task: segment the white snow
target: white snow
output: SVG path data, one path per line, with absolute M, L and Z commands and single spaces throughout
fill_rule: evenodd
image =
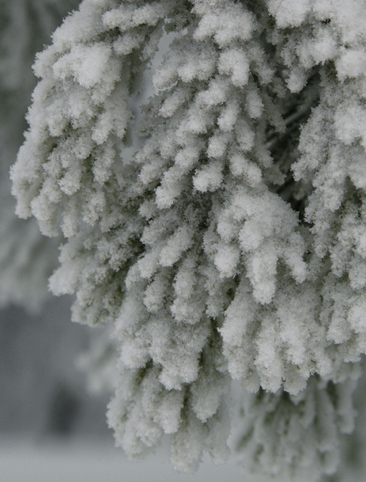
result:
M 79 440 L 69 443 L 53 439 L 46 439 L 35 443 L 28 440 L 10 437 L 6 438 L 3 433 L 0 442 L 0 477 L 2 482 L 168 482 L 221 482 L 229 479 L 233 482 L 265 482 L 269 479 L 258 477 L 244 477 L 243 471 L 236 466 L 233 461 L 227 465 L 216 466 L 206 460 L 196 474 L 185 474 L 174 472 L 169 463 L 168 458 L 162 452 L 143 461 L 133 462 L 126 459 L 121 450 L 115 448 L 105 440 L 101 442 L 86 440 Z

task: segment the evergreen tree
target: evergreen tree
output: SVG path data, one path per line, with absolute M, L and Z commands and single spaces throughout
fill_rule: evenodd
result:
M 196 468 L 205 450 L 217 461 L 228 455 L 230 388 L 234 379 L 249 393 L 243 394 L 243 425 L 237 446 L 251 465 L 271 474 L 316 480 L 337 470 L 340 434 L 353 431 L 352 395 L 361 372 L 360 359 L 366 351 L 366 173 L 365 108 L 366 12 L 364 0 L 186 0 L 85 0 L 53 35 L 53 44 L 38 55 L 34 68 L 39 80 L 27 118 L 30 127 L 11 173 L 19 217 L 35 216 L 44 235 L 63 237 L 60 266 L 49 281 L 54 294 L 76 293 L 72 319 L 91 325 L 109 324 L 119 347 L 118 384 L 107 414 L 118 444 L 133 458 L 152 450 L 166 433 L 171 439 L 171 463 L 180 470 Z M 144 107 L 144 122 L 138 127 L 134 124 L 133 105 L 144 86 L 144 75 L 167 33 L 174 34 L 167 53 L 153 75 L 154 95 Z M 141 146 L 131 160 L 127 143 L 138 128 Z

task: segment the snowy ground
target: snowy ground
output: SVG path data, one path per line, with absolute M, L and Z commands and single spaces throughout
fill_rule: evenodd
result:
M 222 482 L 226 480 L 233 482 L 266 482 L 261 478 L 248 478 L 233 462 L 223 466 L 214 466 L 207 459 L 196 474 L 180 474 L 175 472 L 170 468 L 167 458 L 162 454 L 158 454 L 143 461 L 131 462 L 125 459 L 120 450 L 116 449 L 108 442 L 98 444 L 80 440 L 69 443 L 55 440 L 43 440 L 36 443 L 17 438 L 5 438 L 3 434 L 0 440 L 0 482 L 189 482 Z

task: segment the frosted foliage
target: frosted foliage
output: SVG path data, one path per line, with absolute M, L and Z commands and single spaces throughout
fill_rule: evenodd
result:
M 118 346 L 116 340 L 111 337 L 111 329 L 102 327 L 102 329 L 96 329 L 90 332 L 90 340 L 88 348 L 77 357 L 76 362 L 77 367 L 82 373 L 86 375 L 87 387 L 90 393 L 95 394 L 100 394 L 105 392 L 112 393 L 117 383 L 118 375 L 116 364 L 118 357 Z
M 76 293 L 73 320 L 94 325 L 108 323 L 118 355 L 116 392 L 109 406 L 108 419 L 116 434 L 116 442 L 132 457 L 139 457 L 155 447 L 165 434 L 171 440 L 171 463 L 180 470 L 196 469 L 205 450 L 218 462 L 227 456 L 228 404 L 232 379 L 239 381 L 249 392 L 240 451 L 247 454 L 253 469 L 260 466 L 265 473 L 315 480 L 336 470 L 340 435 L 353 429 L 352 393 L 358 377 L 360 357 L 366 352 L 365 323 L 366 252 L 365 209 L 365 42 L 366 20 L 363 0 L 349 2 L 315 0 L 239 2 L 231 0 L 149 1 L 85 0 L 53 35 L 53 45 L 38 55 L 34 70 L 40 79 L 28 115 L 29 129 L 11 174 L 20 217 L 35 216 L 44 235 L 64 235 L 59 267 L 49 280 L 54 294 Z M 131 109 L 144 85 L 143 72 L 152 61 L 154 94 L 143 108 L 145 118 L 138 128 L 141 137 L 132 160 L 127 147 L 135 126 Z M 158 43 L 168 33 L 172 33 L 167 51 L 156 68 Z M 99 371 L 99 356 L 90 361 Z
M 66 237 L 75 235 L 80 225 L 85 224 L 93 226 L 111 215 L 112 208 L 109 204 L 108 194 L 119 189 L 120 169 L 116 166 L 120 141 L 125 137 L 131 113 L 127 105 L 128 97 L 131 92 L 138 90 L 140 71 L 156 48 L 161 29 L 161 18 L 168 13 L 171 2 L 152 3 L 146 6 L 141 2 L 96 2 L 82 2 L 80 10 L 67 18 L 62 27 L 54 33 L 52 46 L 39 55 L 34 67 L 36 75 L 42 77 L 33 94 L 34 102 L 28 113 L 28 120 L 32 128 L 18 156 L 18 160 L 12 171 L 14 195 L 19 193 L 17 212 L 21 217 L 29 217 L 31 213 L 36 216 L 44 235 L 56 235 L 61 230 Z
M 11 302 L 20 303 L 31 309 L 36 309 L 47 294 L 47 280 L 55 267 L 57 262 L 59 240 L 49 241 L 42 237 L 35 220 L 21 221 L 14 216 L 15 202 L 11 195 L 11 186 L 8 173 L 10 167 L 15 161 L 17 151 L 22 142 L 22 135 L 25 127 L 24 118 L 36 80 L 31 69 L 35 54 L 49 40 L 52 32 L 71 8 L 76 7 L 78 3 L 76 0 L 16 0 L 9 2 L 0 2 L 0 101 L 1 105 L 0 122 L 0 306 Z
M 364 370 L 354 395 L 354 403 L 357 416 L 357 422 L 355 425 L 355 429 L 350 435 L 341 438 L 340 454 L 341 458 L 340 466 L 336 474 L 332 476 L 331 481 L 334 482 L 340 482 L 344 480 L 362 480 L 365 469 L 365 460 L 364 455 L 366 439 L 365 440 L 364 426 L 366 413 L 365 408 L 365 383 L 366 381 L 365 372 Z M 362 369 L 365 366 L 363 362 Z
M 254 472 L 266 468 L 266 473 L 282 480 L 296 480 L 301 481 L 318 480 L 320 473 L 327 475 L 333 474 L 338 466 L 340 455 L 340 443 L 344 435 L 351 433 L 354 429 L 354 412 L 352 398 L 359 374 L 359 368 L 356 364 L 347 375 L 347 379 L 340 378 L 336 384 L 314 377 L 310 378 L 306 389 L 297 396 L 291 396 L 282 391 L 272 394 L 260 391 L 256 394 L 244 394 L 239 416 L 244 420 L 235 441 L 235 449 L 245 467 Z

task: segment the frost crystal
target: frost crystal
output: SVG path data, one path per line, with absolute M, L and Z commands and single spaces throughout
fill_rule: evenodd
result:
M 250 392 L 244 412 L 244 429 L 238 447 L 249 454 L 250 466 L 269 473 L 317 479 L 336 470 L 339 434 L 353 431 L 352 393 L 358 379 L 360 358 L 366 351 L 366 202 L 365 71 L 366 13 L 363 0 L 304 1 L 164 0 L 85 0 L 53 35 L 53 45 L 39 54 L 34 69 L 40 80 L 33 94 L 25 142 L 12 169 L 13 191 L 18 201 L 17 213 L 22 217 L 36 216 L 43 234 L 65 236 L 58 269 L 49 281 L 54 294 L 77 293 L 72 318 L 91 325 L 109 323 L 120 352 L 118 364 L 118 386 L 107 413 L 118 443 L 130 456 L 137 457 L 155 447 L 164 433 L 172 439 L 172 465 L 181 470 L 196 468 L 205 450 L 217 461 L 226 458 L 229 429 L 227 401 L 232 380 L 238 380 Z M 134 127 L 132 102 L 144 86 L 144 71 L 154 58 L 161 38 L 172 31 L 173 39 L 159 66 L 153 72 L 154 94 L 145 106 L 140 145 L 132 160 L 127 147 Z

